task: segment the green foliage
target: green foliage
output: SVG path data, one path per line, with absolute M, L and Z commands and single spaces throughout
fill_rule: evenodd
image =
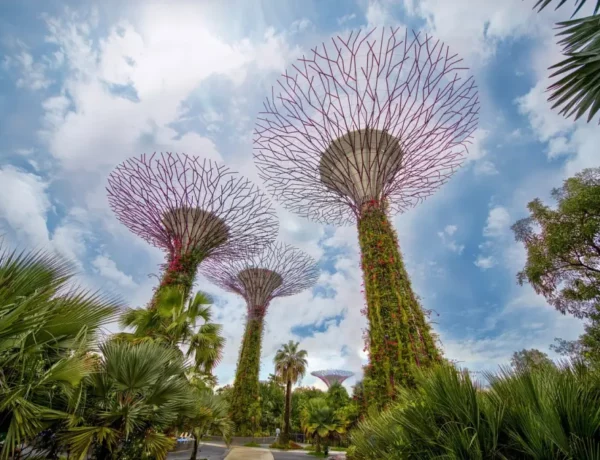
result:
M 552 3 L 555 0 L 537 0 L 533 8 L 538 8 L 538 11 L 541 11 Z M 587 0 L 575 0 L 575 10 L 573 15 L 574 17 L 585 4 L 586 4 Z M 557 5 L 556 5 L 555 9 L 558 9 L 564 5 L 568 0 L 556 0 Z M 600 9 L 600 0 L 595 0 L 597 1 L 594 9 L 594 14 L 597 14 Z
M 552 195 L 558 205 L 556 209 L 552 209 L 537 199 L 528 204 L 530 216 L 515 223 L 512 228 L 518 241 L 523 242 L 527 251 L 527 259 L 525 267 L 517 276 L 520 283 L 529 282 L 538 294 L 542 294 L 556 309 L 563 313 L 570 313 L 578 317 L 586 317 L 595 312 L 600 306 L 600 168 L 586 170 L 566 180 L 561 188 L 552 190 Z
M 94 346 L 101 327 L 114 319 L 119 305 L 112 300 L 69 286 L 73 273 L 71 265 L 56 256 L 39 252 L 31 253 L 17 253 L 4 250 L 0 254 L 0 439 L 4 440 L 0 453 L 0 458 L 9 458 L 19 444 L 23 442 L 30 443 L 44 430 L 60 426 L 67 418 L 68 401 L 77 390 L 79 384 L 92 370 L 93 360 L 88 353 Z M 57 457 L 58 445 L 44 445 L 42 449 L 50 448 L 49 458 Z
M 362 265 L 367 305 L 366 312 L 369 324 L 367 342 L 370 361 L 365 373 L 364 386 L 367 401 L 372 405 L 381 408 L 393 399 L 397 386 L 413 386 L 415 371 L 421 367 L 427 367 L 438 361 L 440 357 L 429 325 L 413 291 L 401 257 L 395 232 L 391 226 L 385 211 L 377 202 L 371 202 L 364 208 L 358 223 L 359 240 L 362 256 Z
M 326 399 L 316 398 L 308 401 L 303 410 L 302 417 L 302 426 L 306 436 L 314 440 L 317 454 L 321 452 L 321 444 L 324 440 L 326 442 L 344 433 L 345 429 L 344 422 L 337 417 L 334 409 L 328 406 Z
M 326 399 L 327 405 L 336 411 L 344 407 L 350 403 L 350 398 L 347 391 L 343 385 L 338 382 L 334 382 L 328 389 Z
M 600 9 L 600 0 L 597 0 L 592 16 L 557 23 L 561 30 L 556 36 L 563 37 L 559 42 L 567 58 L 549 68 L 557 70 L 550 77 L 562 76 L 559 80 L 553 83 L 549 88 L 552 93 L 548 100 L 554 103 L 553 108 L 562 106 L 560 113 L 568 117 L 575 114 L 575 121 L 589 111 L 587 121 L 591 120 L 600 109 L 600 80 L 596 77 L 600 71 L 600 17 L 597 13 Z M 539 7 L 539 12 L 550 4 L 553 0 L 538 0 L 534 7 Z M 586 0 L 576 0 L 575 5 L 576 9 L 572 16 L 576 15 L 586 2 Z M 567 0 L 559 0 L 556 9 L 565 4 Z
M 549 347 L 559 354 L 567 357 L 573 360 L 583 360 L 588 364 L 593 366 L 600 367 L 600 312 L 597 310 L 588 317 L 588 322 L 584 328 L 584 333 L 580 336 L 578 340 L 568 341 L 559 338 L 555 339 L 555 343 Z
M 294 432 L 298 432 L 302 431 L 301 416 L 302 410 L 310 399 L 317 398 L 323 398 L 327 395 L 322 390 L 312 387 L 296 387 L 292 393 L 291 415 L 290 424 L 291 430 Z
M 164 459 L 175 441 L 166 435 L 165 431 L 177 424 L 178 418 L 185 414 L 193 415 L 197 405 L 193 390 L 185 377 L 185 369 L 181 353 L 157 343 L 147 342 L 136 344 L 120 341 L 109 341 L 101 346 L 102 353 L 96 372 L 89 377 L 75 408 L 75 416 L 65 437 L 75 458 L 85 458 L 91 450 L 98 458 L 115 459 L 136 459 L 149 458 Z
M 484 391 L 473 385 L 467 372 L 460 372 L 447 365 L 437 367 L 418 376 L 419 389 L 404 389 L 398 402 L 379 415 L 360 423 L 358 429 L 352 433 L 352 447 L 347 454 L 354 460 L 378 458 L 394 459 L 473 458 L 564 459 L 595 458 L 600 446 L 600 418 L 598 410 L 600 399 L 600 374 L 580 363 L 574 365 L 561 367 L 547 366 L 516 371 L 504 370 L 497 375 L 487 375 L 491 387 Z
M 220 360 L 225 341 L 222 335 L 222 325 L 212 323 L 212 315 L 210 307 L 212 300 L 207 294 L 199 292 L 191 299 L 186 302 L 183 289 L 177 286 L 162 289 L 156 300 L 155 307 L 150 309 L 146 308 L 129 309 L 124 312 L 121 318 L 121 326 L 126 327 L 134 327 L 134 335 L 120 334 L 120 338 L 126 338 L 135 342 L 151 339 L 157 342 L 165 344 L 179 350 L 181 346 L 187 349 L 186 358 L 192 358 L 195 363 L 195 373 L 211 375 L 213 369 Z M 201 325 L 197 326 L 198 321 L 202 321 Z
M 276 375 L 282 382 L 286 382 L 286 393 L 284 419 L 284 428 L 281 437 L 280 442 L 286 444 L 289 439 L 291 416 L 292 392 L 292 385 L 294 384 L 305 375 L 307 364 L 307 352 L 304 350 L 298 350 L 299 344 L 298 342 L 289 341 L 287 344 L 283 344 L 281 348 L 277 351 L 274 359 Z
M 524 349 L 514 353 L 511 359 L 511 364 L 515 370 L 535 369 L 547 366 L 553 366 L 554 364 L 546 354 L 536 349 Z
M 282 425 L 285 405 L 285 394 L 282 385 L 273 380 L 269 380 L 268 382 L 260 382 L 261 424 L 261 430 L 273 434 L 276 429 Z
M 164 267 L 165 270 L 159 286 L 157 288 L 150 304 L 151 308 L 162 295 L 162 291 L 171 288 L 176 288 L 182 292 L 184 301 L 187 299 L 192 290 L 198 267 L 204 258 L 204 254 L 196 250 L 190 250 L 190 252 L 183 252 L 179 243 L 171 255 L 169 255 L 167 262 Z
M 230 415 L 235 427 L 235 433 L 240 436 L 251 436 L 260 426 L 261 411 L 259 377 L 261 348 L 262 346 L 263 316 L 248 318 L 240 352 L 233 389 L 231 395 Z
M 247 442 L 249 443 L 244 444 L 244 447 L 260 447 L 260 444 L 257 443 L 253 441 L 251 442 Z

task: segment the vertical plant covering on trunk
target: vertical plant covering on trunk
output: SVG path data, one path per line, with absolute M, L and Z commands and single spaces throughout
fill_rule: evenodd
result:
M 242 436 L 252 436 L 260 424 L 260 394 L 259 381 L 260 361 L 262 342 L 262 334 L 264 326 L 264 308 L 262 312 L 258 311 L 254 316 L 249 316 L 246 326 L 237 367 L 230 409 L 231 419 L 235 426 L 235 432 Z
M 182 290 L 184 299 L 188 298 L 193 286 L 197 271 L 204 257 L 201 251 L 193 250 L 186 252 L 182 252 L 181 248 L 181 244 L 176 244 L 174 253 L 168 255 L 168 259 L 164 269 L 164 274 L 159 285 L 156 289 L 150 304 L 151 306 L 155 306 L 163 291 L 170 287 L 177 287 Z
M 231 417 L 236 426 L 236 434 L 244 436 L 252 434 L 259 425 L 260 409 L 259 388 L 260 357 L 264 319 L 270 303 L 274 298 L 293 295 L 311 287 L 318 279 L 318 271 L 315 261 L 309 256 L 296 248 L 283 244 L 274 244 L 261 254 L 242 253 L 239 258 L 225 261 L 210 260 L 201 266 L 201 270 L 208 280 L 225 289 L 241 296 L 245 299 L 248 310 L 248 317 L 236 373 L 231 406 Z
M 336 36 L 313 48 L 283 73 L 264 102 L 255 127 L 254 144 L 255 162 L 269 192 L 289 210 L 318 222 L 335 225 L 358 224 L 360 235 L 368 308 L 371 369 L 367 374 L 373 377 L 373 393 L 381 404 L 389 401 L 396 385 L 411 382 L 411 367 L 426 365 L 438 355 L 424 316 L 412 291 L 399 252 L 396 237 L 385 216 L 406 211 L 424 200 L 449 179 L 460 166 L 478 122 L 479 102 L 475 81 L 454 51 L 429 35 L 387 27 L 355 31 Z M 364 208 L 370 203 L 385 204 L 386 210 Z
M 358 222 L 359 243 L 362 255 L 362 265 L 367 306 L 363 312 L 367 316 L 369 324 L 366 340 L 370 360 L 365 377 L 365 389 L 370 405 L 384 406 L 385 402 L 393 397 L 396 385 L 410 386 L 414 385 L 414 372 L 416 368 L 429 366 L 440 359 L 430 327 L 414 293 L 400 253 L 396 234 L 389 221 L 384 208 L 375 200 L 365 206 Z

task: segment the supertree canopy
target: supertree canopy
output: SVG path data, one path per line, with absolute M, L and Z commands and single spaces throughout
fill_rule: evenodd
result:
M 259 382 L 260 360 L 264 320 L 269 304 L 274 298 L 294 295 L 314 285 L 318 277 L 318 271 L 315 261 L 302 251 L 284 244 L 274 244 L 258 255 L 248 254 L 237 259 L 227 260 L 211 260 L 201 266 L 201 271 L 209 280 L 224 289 L 242 296 L 246 302 L 247 310 L 247 319 L 238 362 L 230 407 L 230 413 L 238 434 L 244 436 L 254 433 L 260 421 Z
M 328 388 L 334 383 L 336 382 L 341 384 L 347 379 L 353 376 L 354 372 L 336 369 L 326 369 L 328 370 L 323 370 L 311 372 L 311 376 L 312 375 L 322 380 L 326 384 Z
M 268 190 L 289 209 L 320 222 L 336 224 L 357 223 L 367 305 L 365 312 L 370 323 L 365 337 L 370 361 L 365 377 L 365 388 L 371 401 L 384 406 L 394 395 L 394 388 L 399 384 L 412 385 L 415 367 L 429 365 L 440 357 L 424 314 L 414 294 L 401 257 L 396 234 L 389 221 L 390 214 L 403 211 L 423 200 L 450 177 L 460 164 L 477 123 L 479 104 L 475 83 L 461 64 L 461 60 L 442 43 L 418 34 L 401 33 L 396 29 L 353 32 L 344 38 L 338 37 L 313 49 L 309 57 L 300 58 L 278 81 L 258 118 L 255 133 L 255 161 Z
M 181 286 L 189 295 L 199 264 L 205 260 L 219 260 L 235 256 L 241 251 L 260 251 L 276 238 L 278 227 L 278 221 L 269 199 L 251 182 L 213 161 L 183 154 L 161 153 L 132 158 L 117 166 L 108 179 L 108 197 L 110 205 L 120 221 L 136 234 L 167 253 L 167 261 L 160 285 L 155 294 L 155 298 L 164 286 Z

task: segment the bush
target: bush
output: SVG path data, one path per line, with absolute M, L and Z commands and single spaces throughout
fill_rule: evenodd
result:
M 249 442 L 245 444 L 244 443 L 244 447 L 259 447 L 261 446 L 257 443 L 253 441 L 252 441 L 250 442 Z
M 302 447 L 302 446 L 294 442 L 290 441 L 289 444 L 289 448 L 292 449 L 298 450 L 299 448 L 301 451 Z
M 510 458 L 529 459 L 552 458 L 593 458 L 600 449 L 600 419 L 597 409 L 600 405 L 600 373 L 581 364 L 514 371 L 505 369 L 495 376 L 488 376 L 490 387 L 486 392 L 471 383 L 468 373 L 462 373 L 450 366 L 441 366 L 419 376 L 419 390 L 400 390 L 400 402 L 379 415 L 361 422 L 351 437 L 353 448 L 348 450 L 348 457 L 357 460 L 379 458 L 392 459 L 417 458 L 421 459 L 442 458 Z

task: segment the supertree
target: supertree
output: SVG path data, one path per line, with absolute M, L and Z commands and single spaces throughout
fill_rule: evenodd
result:
M 312 49 L 310 56 L 301 58 L 278 81 L 258 118 L 254 140 L 255 161 L 268 190 L 289 209 L 319 222 L 334 224 L 357 223 L 367 307 L 364 312 L 369 322 L 365 335 L 369 358 L 364 387 L 371 401 L 383 406 L 394 397 L 396 385 L 414 385 L 414 368 L 434 363 L 440 356 L 429 325 L 414 293 L 402 260 L 395 231 L 390 224 L 389 215 L 401 212 L 423 200 L 448 179 L 460 164 L 470 138 L 476 127 L 479 108 L 476 86 L 459 59 L 442 43 L 415 33 L 400 33 L 397 28 L 367 31 L 352 32 L 346 38 L 334 37 L 331 42 Z
M 311 376 L 312 375 L 322 380 L 326 384 L 328 388 L 335 382 L 342 383 L 347 379 L 353 376 L 355 374 L 352 372 L 343 370 L 335 369 L 326 369 L 328 370 L 323 370 L 311 372 Z
M 265 315 L 270 303 L 274 298 L 294 295 L 314 285 L 318 277 L 318 270 L 315 261 L 307 254 L 291 246 L 278 243 L 270 246 L 263 253 L 256 255 L 248 254 L 243 258 L 228 260 L 212 260 L 201 266 L 201 271 L 208 280 L 224 289 L 242 296 L 246 302 L 247 318 L 238 361 L 230 408 L 230 413 L 238 434 L 247 435 L 254 432 L 260 421 L 259 384 L 260 359 Z
M 250 181 L 213 161 L 183 154 L 169 153 L 154 154 L 126 160 L 109 175 L 107 191 L 110 205 L 120 221 L 134 233 L 166 252 L 166 262 L 160 283 L 154 294 L 151 306 L 165 287 L 180 286 L 187 298 L 192 287 L 198 267 L 205 260 L 223 259 L 235 256 L 241 251 L 260 251 L 274 240 L 277 234 L 278 222 L 270 200 Z

